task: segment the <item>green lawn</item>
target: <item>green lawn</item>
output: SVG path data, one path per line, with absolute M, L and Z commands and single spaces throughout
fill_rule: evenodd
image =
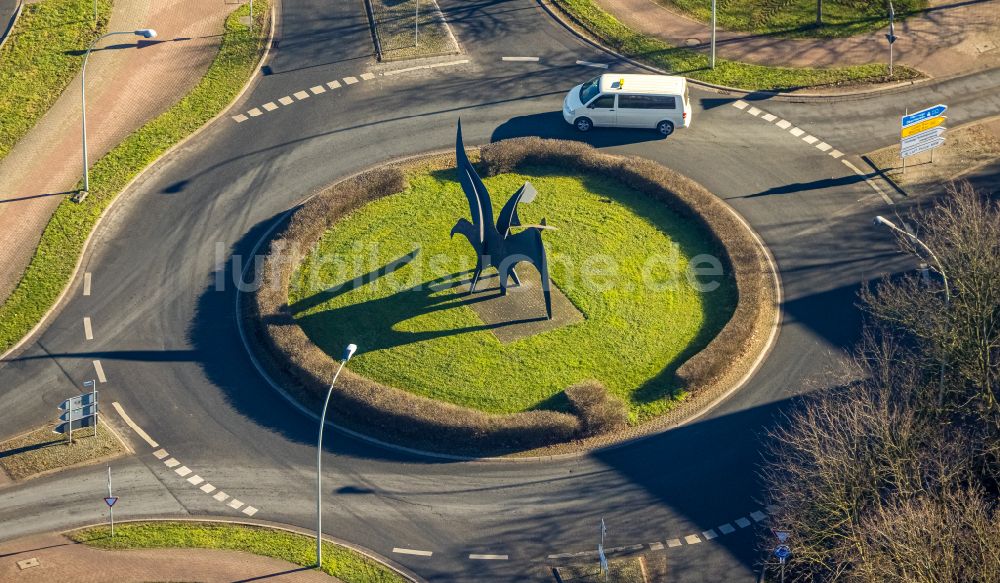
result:
M 132 134 L 92 166 L 90 173 L 90 195 L 81 205 L 66 199 L 58 207 L 47 225 L 29 266 L 12 294 L 0 308 L 0 354 L 14 345 L 37 324 L 68 283 L 87 237 L 103 211 L 135 176 L 173 145 L 202 126 L 227 105 L 242 88 L 255 68 L 263 49 L 269 16 L 267 0 L 254 0 L 256 25 L 254 35 L 238 20 L 249 13 L 249 3 L 240 7 L 227 18 L 220 50 L 203 78 L 188 95 L 165 112 Z
M 78 71 L 82 63 L 82 53 L 94 39 L 105 32 L 112 5 L 111 0 L 98 0 L 98 22 L 94 22 L 93 0 L 46 0 L 38 3 L 26 4 L 10 37 L 0 51 L 0 159 L 6 156 L 20 138 L 24 136 L 49 109 Z
M 261 527 L 214 523 L 152 522 L 148 523 L 124 523 L 115 525 L 115 538 L 110 537 L 110 529 L 104 526 L 85 529 L 71 533 L 71 539 L 94 547 L 113 550 L 163 548 L 201 548 L 240 551 L 278 559 L 302 566 L 315 565 L 315 540 L 298 534 Z M 323 571 L 348 583 L 404 583 L 407 579 L 383 565 L 359 553 L 341 546 L 323 542 Z
M 585 320 L 503 345 L 482 323 L 459 290 L 432 288 L 428 282 L 453 283 L 467 278 L 475 259 L 467 240 L 447 236 L 458 218 L 469 215 L 468 205 L 451 169 L 412 176 L 409 190 L 364 206 L 329 231 L 293 277 L 289 306 L 308 335 L 328 353 L 338 355 L 347 342 L 357 342 L 360 352 L 349 364 L 353 370 L 375 380 L 422 395 L 489 412 L 514 412 L 538 408 L 565 409 L 562 389 L 585 379 L 598 379 L 629 405 L 631 422 L 640 421 L 669 409 L 677 396 L 671 376 L 682 361 L 706 344 L 728 320 L 735 305 L 734 285 L 729 277 L 720 278 L 722 286 L 711 294 L 694 291 L 686 276 L 689 258 L 701 253 L 718 254 L 710 238 L 664 206 L 602 176 L 569 177 L 554 168 L 535 168 L 527 175 L 502 175 L 486 180 L 497 213 L 508 196 L 529 179 L 541 193 L 535 201 L 520 207 L 521 220 L 528 225 L 544 217 L 558 229 L 545 232 L 552 279 L 585 316 Z M 392 273 L 358 285 L 339 286 L 418 250 L 414 260 Z M 604 261 L 612 261 L 619 275 L 584 276 L 608 268 Z
M 813 87 L 866 84 L 911 79 L 921 75 L 914 70 L 897 64 L 892 79 L 888 75 L 888 66 L 883 64 L 860 65 L 831 68 L 808 68 L 774 67 L 717 59 L 715 69 L 709 69 L 709 57 L 690 49 L 674 47 L 658 39 L 635 32 L 596 5 L 592 0 L 553 0 L 554 4 L 568 14 L 582 27 L 604 44 L 625 55 L 666 71 L 710 83 L 749 90 L 782 91 Z
M 824 1 L 822 26 L 816 27 L 817 0 L 717 0 L 717 22 L 720 27 L 732 30 L 748 31 L 758 34 L 771 34 L 795 37 L 845 37 L 873 31 L 888 25 L 887 3 L 881 0 L 858 0 Z M 658 2 L 678 8 L 700 20 L 709 22 L 711 15 L 711 0 L 657 0 Z M 927 7 L 927 0 L 893 0 L 898 23 L 906 16 Z

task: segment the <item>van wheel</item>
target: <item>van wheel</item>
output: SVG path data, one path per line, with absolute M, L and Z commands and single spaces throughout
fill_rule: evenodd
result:
M 581 132 L 586 132 L 590 130 L 593 126 L 592 122 L 589 118 L 585 117 L 581 117 L 576 119 L 574 124 L 577 130 Z
M 669 121 L 662 121 L 657 124 L 657 129 L 661 135 L 665 137 L 671 135 L 674 130 L 674 124 Z

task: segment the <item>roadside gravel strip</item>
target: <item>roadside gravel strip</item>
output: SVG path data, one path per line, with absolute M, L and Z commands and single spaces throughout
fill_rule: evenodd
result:
M 273 35 L 273 16 L 265 8 L 267 0 L 255 0 L 259 5 L 255 11 L 256 30 L 272 30 L 266 38 L 253 36 L 239 20 L 249 9 L 249 5 L 242 6 L 231 14 L 226 21 L 224 36 L 218 54 L 199 84 L 182 100 L 134 133 L 95 164 L 91 169 L 92 187 L 89 197 L 81 205 L 66 200 L 57 209 L 45 230 L 29 266 L 15 290 L 0 309 L 0 351 L 5 351 L 0 358 L 7 358 L 33 334 L 62 300 L 79 267 L 92 233 L 109 207 L 148 168 L 179 145 L 185 142 L 221 115 L 246 91 L 267 54 Z

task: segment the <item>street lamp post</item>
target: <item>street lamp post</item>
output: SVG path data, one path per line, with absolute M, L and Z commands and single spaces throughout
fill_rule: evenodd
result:
M 711 48 L 710 67 L 714 70 L 716 63 L 716 22 L 717 24 L 716 0 L 711 0 Z
M 316 545 L 316 568 L 321 568 L 322 564 L 322 543 L 321 539 L 322 527 L 322 521 L 321 498 L 322 494 L 321 467 L 321 459 L 323 436 L 323 432 L 327 409 L 332 393 L 333 388 L 340 373 L 346 363 L 353 355 L 357 349 L 356 344 L 349 344 L 345 349 L 339 366 L 332 381 L 325 399 L 320 419 L 317 446 L 317 522 Z
M 86 52 L 85 57 L 81 71 L 81 100 L 82 122 L 83 167 L 84 179 L 83 188 L 77 196 L 77 202 L 82 201 L 87 195 L 89 191 L 89 169 L 87 143 L 86 106 L 85 88 L 86 86 L 86 66 L 92 49 L 103 39 L 114 35 L 134 35 L 149 39 L 156 37 L 156 31 L 152 29 L 141 29 L 133 31 L 125 31 L 111 32 L 104 35 L 95 40 L 89 47 Z
M 903 230 L 891 221 L 880 215 L 875 217 L 874 224 L 884 226 L 908 238 L 923 248 L 934 261 L 942 277 L 944 286 L 946 305 L 946 310 L 950 310 L 950 288 L 947 276 L 942 264 L 937 255 L 921 240 L 914 234 Z M 939 407 L 943 407 L 945 391 L 946 353 L 943 349 L 941 360 L 939 388 Z

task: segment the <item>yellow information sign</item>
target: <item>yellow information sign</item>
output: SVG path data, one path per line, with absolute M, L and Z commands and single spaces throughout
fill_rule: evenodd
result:
M 939 116 L 925 120 L 913 125 L 906 127 L 901 130 L 901 137 L 905 138 L 942 125 L 947 120 L 946 116 Z

